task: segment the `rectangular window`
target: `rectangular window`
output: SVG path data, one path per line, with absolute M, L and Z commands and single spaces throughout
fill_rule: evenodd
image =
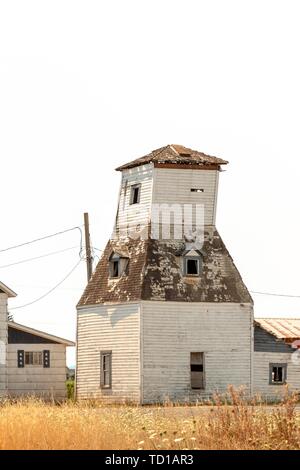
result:
M 191 188 L 191 192 L 202 193 L 204 192 L 204 189 L 202 188 Z
M 119 277 L 119 261 L 117 260 L 118 261 L 113 261 L 112 264 L 112 277 Z
M 100 384 L 101 388 L 108 389 L 110 389 L 112 385 L 112 352 L 110 351 L 104 351 L 99 354 L 101 354 L 100 359 Z
M 286 383 L 287 377 L 287 364 L 285 363 L 270 363 L 269 368 L 269 381 L 270 385 L 281 385 Z
M 190 360 L 191 382 L 191 389 L 198 390 L 204 389 L 205 388 L 204 379 L 204 353 L 202 352 L 191 352 L 190 355 Z
M 186 275 L 195 276 L 199 276 L 200 274 L 200 258 L 190 258 L 186 257 L 185 260 L 184 274 Z
M 141 184 L 139 184 L 131 186 L 130 203 L 131 205 L 136 204 L 137 204 L 140 202 Z
M 25 366 L 31 365 L 32 366 L 42 366 L 43 364 L 43 352 L 31 352 L 25 351 Z

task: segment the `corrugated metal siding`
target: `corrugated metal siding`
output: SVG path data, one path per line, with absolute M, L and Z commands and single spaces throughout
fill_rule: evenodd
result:
M 253 317 L 252 307 L 248 304 L 243 305 L 230 303 L 204 303 L 142 302 L 143 342 L 143 395 L 145 403 L 149 403 L 169 399 L 177 401 L 188 401 L 200 399 L 211 395 L 216 391 L 225 392 L 229 383 L 235 386 L 244 385 L 250 390 L 251 374 L 251 332 Z M 204 352 L 205 360 L 205 375 L 206 389 L 202 391 L 190 391 L 190 352 Z
M 4 362 L 5 360 L 7 344 L 7 294 L 3 293 L 0 293 L 0 354 L 2 359 L 0 362 L 0 397 L 5 395 L 7 386 L 7 376 L 6 363 L 2 364 L 4 358 Z
M 109 402 L 115 401 L 120 402 L 126 401 L 139 402 L 140 398 L 140 353 L 139 316 L 139 304 L 128 304 L 112 306 L 104 305 L 97 307 L 88 307 L 78 311 L 77 371 L 77 399 L 88 399 L 97 398 Z M 112 351 L 112 390 L 104 390 L 100 388 L 100 351 Z
M 291 354 L 294 350 L 287 344 L 282 340 L 277 339 L 271 334 L 266 331 L 260 327 L 256 325 L 254 331 L 254 351 L 261 352 L 268 352 L 287 353 Z
M 166 169 L 160 168 L 154 168 L 155 182 L 153 193 L 153 203 L 160 204 L 180 204 L 181 206 L 185 204 L 204 204 L 204 221 L 205 225 L 215 225 L 215 215 L 218 179 L 218 170 L 212 170 Z M 191 192 L 191 188 L 204 189 L 204 193 Z
M 48 398 L 53 398 L 59 400 L 66 398 L 66 349 L 65 345 L 44 343 L 45 344 L 31 344 L 26 343 L 22 344 L 8 344 L 8 392 L 10 396 L 17 397 L 27 395 Z M 37 351 L 50 350 L 50 368 L 45 368 L 42 366 L 26 366 L 23 368 L 17 368 L 17 350 L 32 351 Z
M 122 172 L 122 177 L 117 222 L 117 228 L 126 227 L 128 223 L 136 225 L 149 222 L 152 194 L 153 172 L 153 164 L 148 164 L 128 170 Z M 140 183 L 141 185 L 140 203 L 131 205 L 130 202 L 131 186 Z
M 254 392 L 259 394 L 268 399 L 276 399 L 281 397 L 285 392 L 285 387 L 282 385 L 269 385 L 269 363 L 280 363 L 284 364 L 287 363 L 287 381 L 290 391 L 300 391 L 300 364 L 298 365 L 293 364 L 292 359 L 292 353 L 270 352 L 254 352 Z

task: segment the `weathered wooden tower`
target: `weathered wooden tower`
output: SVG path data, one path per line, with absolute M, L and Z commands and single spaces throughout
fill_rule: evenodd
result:
M 215 226 L 219 171 L 226 161 L 177 145 L 168 145 L 118 168 L 122 175 L 121 187 L 114 236 L 108 243 L 101 259 L 78 304 L 77 398 L 98 398 L 113 402 L 131 401 L 141 403 L 161 402 L 167 399 L 179 401 L 195 401 L 219 391 L 224 392 L 228 385 L 245 385 L 250 394 L 253 380 L 253 309 L 252 300 Z

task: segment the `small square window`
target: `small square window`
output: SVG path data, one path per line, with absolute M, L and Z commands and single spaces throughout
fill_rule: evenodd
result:
M 115 279 L 120 278 L 124 275 L 127 275 L 128 271 L 128 268 L 129 260 L 127 257 L 123 257 L 116 253 L 112 253 L 112 254 L 109 259 L 109 278 Z
M 136 204 L 138 204 L 140 201 L 141 186 L 142 185 L 139 184 L 131 186 L 130 203 L 131 205 Z
M 187 274 L 192 275 L 198 275 L 199 273 L 199 261 L 196 259 L 188 259 L 187 262 Z
M 199 276 L 200 274 L 200 263 L 201 261 L 200 257 L 186 257 L 184 261 L 184 274 L 187 276 Z
M 287 377 L 287 364 L 277 363 L 271 363 L 269 367 L 270 367 L 269 374 L 269 381 L 270 385 L 281 385 L 286 383 Z
M 40 366 L 43 364 L 43 359 L 42 352 L 27 352 L 26 350 L 25 355 L 25 365 Z

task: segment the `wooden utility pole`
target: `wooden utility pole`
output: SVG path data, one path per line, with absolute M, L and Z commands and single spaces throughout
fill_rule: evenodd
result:
M 88 213 L 84 213 L 84 217 L 85 237 L 86 257 L 87 271 L 87 280 L 89 281 L 92 275 L 92 265 L 93 259 L 91 253 L 90 239 L 89 224 L 89 217 Z

